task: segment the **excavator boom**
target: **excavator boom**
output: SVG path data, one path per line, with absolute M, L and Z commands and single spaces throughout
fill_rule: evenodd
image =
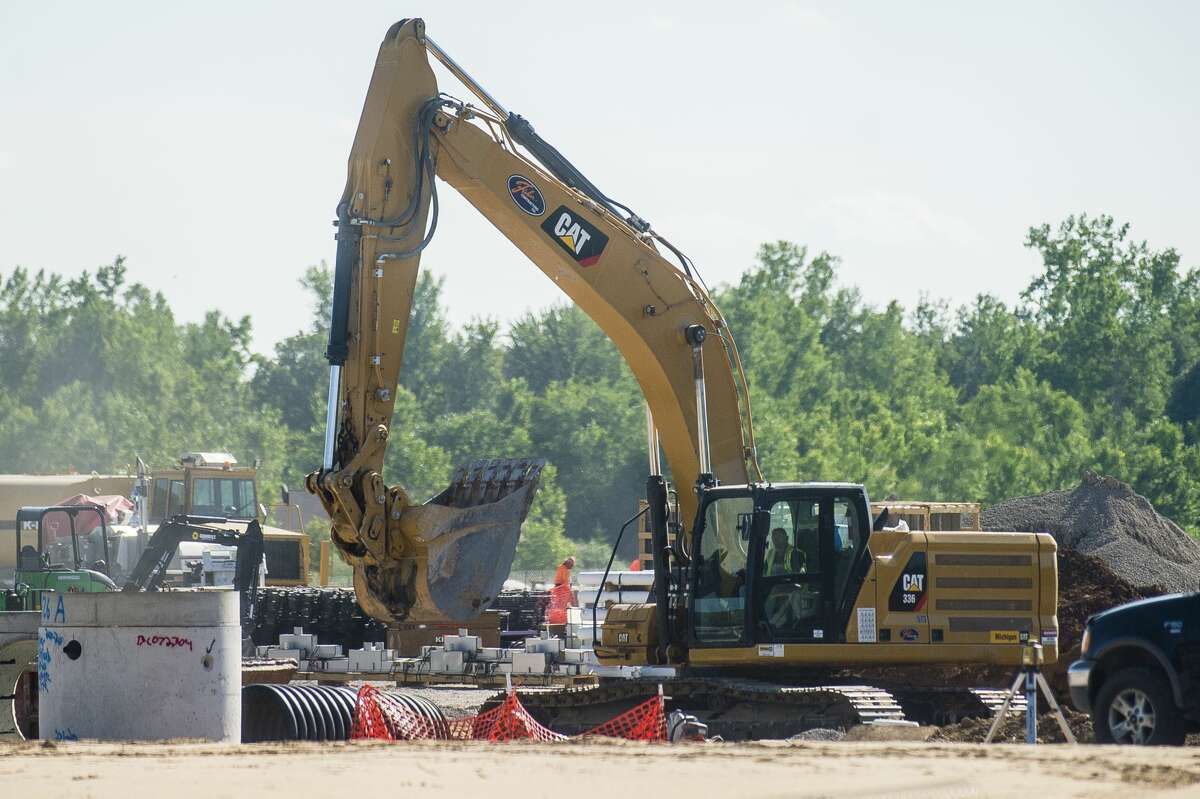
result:
M 529 508 L 542 463 L 530 460 L 494 460 L 459 471 L 451 487 L 428 503 L 416 504 L 401 487 L 385 487 L 381 472 L 421 252 L 437 230 L 437 177 L 457 190 L 590 316 L 617 346 L 643 391 L 651 419 L 651 440 L 657 436 L 675 481 L 684 486 L 697 479 L 742 484 L 759 477 L 745 385 L 732 335 L 688 261 L 631 210 L 607 197 L 521 117 L 508 112 L 425 35 L 423 21 L 410 18 L 391 27 L 381 45 L 350 156 L 346 189 L 338 206 L 335 288 L 328 353 L 331 369 L 324 464 L 306 483 L 331 513 L 333 541 L 354 569 L 355 587 L 365 610 L 379 619 L 466 619 L 481 611 L 508 575 L 521 523 Z M 428 58 L 430 52 L 479 96 L 479 107 L 440 94 Z M 686 490 L 679 495 L 680 518 L 692 518 L 697 500 Z M 678 266 L 663 258 L 659 246 L 675 254 Z M 650 445 L 653 472 L 659 446 Z

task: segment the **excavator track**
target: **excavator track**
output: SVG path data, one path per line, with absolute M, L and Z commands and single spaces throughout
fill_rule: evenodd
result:
M 1007 692 L 1002 689 L 954 687 L 918 687 L 889 685 L 890 692 L 904 709 L 906 718 L 922 725 L 944 726 L 970 718 L 990 718 L 1002 707 Z M 1010 705 L 1010 713 L 1023 713 L 1026 706 L 1024 694 L 1019 694 Z
M 709 733 L 730 740 L 785 738 L 814 728 L 843 729 L 863 723 L 904 722 L 903 710 L 888 691 L 870 686 L 786 686 L 752 680 L 726 680 L 706 678 L 677 678 L 663 681 L 645 679 L 613 681 L 594 687 L 551 691 L 526 689 L 518 692 L 523 705 L 544 725 L 566 735 L 578 734 L 607 721 L 657 693 L 661 683 L 668 711 L 680 709 L 693 714 L 709 725 Z M 502 700 L 502 694 L 490 700 L 485 708 Z
M 1006 692 L 992 689 L 887 687 L 849 684 L 801 686 L 754 680 L 680 677 L 661 681 L 646 679 L 611 681 L 598 686 L 563 690 L 525 689 L 518 692 L 522 703 L 543 725 L 566 735 L 580 734 L 616 716 L 657 693 L 661 683 L 668 711 L 682 709 L 709 725 L 709 733 L 731 741 L 786 738 L 814 729 L 845 729 L 862 724 L 948 724 L 967 718 L 991 717 L 1001 706 Z M 1024 698 L 1012 704 L 1010 713 L 1024 712 Z M 485 709 L 501 701 L 502 693 L 487 702 Z

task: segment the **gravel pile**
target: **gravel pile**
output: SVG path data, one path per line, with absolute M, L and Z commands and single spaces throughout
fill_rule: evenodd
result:
M 1046 532 L 1054 536 L 1062 551 L 1073 551 L 1097 557 L 1128 586 L 1143 587 L 1151 593 L 1195 591 L 1200 583 L 1200 544 L 1172 521 L 1156 512 L 1150 502 L 1132 490 L 1130 486 L 1113 478 L 1087 473 L 1080 485 L 1070 491 L 1056 491 L 1036 496 L 1010 499 L 984 510 L 982 514 L 982 529 L 992 531 Z
M 843 740 L 846 736 L 845 732 L 839 730 L 824 728 L 814 728 L 792 736 L 787 740 L 796 741 L 838 742 Z

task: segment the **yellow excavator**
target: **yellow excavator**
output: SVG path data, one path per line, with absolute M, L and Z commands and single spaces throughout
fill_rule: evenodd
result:
M 889 529 L 887 509 L 873 515 L 863 486 L 845 482 L 767 482 L 758 467 L 747 385 L 732 333 L 689 259 L 632 209 L 605 194 L 520 116 L 505 109 L 427 35 L 421 19 L 407 19 L 390 28 L 381 45 L 349 160 L 347 185 L 337 208 L 337 260 L 328 356 L 330 372 L 324 463 L 306 482 L 330 513 L 333 541 L 354 571 L 354 586 L 363 609 L 380 620 L 470 620 L 490 602 L 508 573 L 519 531 L 535 489 L 541 461 L 513 459 L 482 460 L 458 470 L 450 487 L 424 504 L 382 481 L 381 471 L 420 256 L 438 227 L 437 178 L 457 190 L 608 334 L 636 377 L 647 403 L 647 512 L 654 555 L 655 603 L 610 607 L 596 652 L 602 661 L 668 684 L 668 694 L 721 715 L 735 738 L 898 715 L 896 692 L 871 686 L 815 685 L 805 677 L 815 669 L 978 664 L 1016 666 L 1026 643 L 1041 643 L 1047 663 L 1057 659 L 1056 544 L 1049 535 Z M 545 695 L 536 710 L 563 729 L 585 724 L 648 690 L 636 679 L 592 689 Z M 429 55 L 476 95 L 470 103 L 439 92 Z M 676 487 L 668 486 L 660 452 Z

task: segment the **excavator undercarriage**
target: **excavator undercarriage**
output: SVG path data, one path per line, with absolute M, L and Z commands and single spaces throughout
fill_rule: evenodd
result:
M 708 725 L 708 733 L 731 741 L 787 738 L 814 729 L 845 730 L 861 724 L 896 724 L 945 725 L 969 718 L 991 718 L 1003 703 L 1005 692 L 998 689 L 822 682 L 818 676 L 791 684 L 721 674 L 708 677 L 612 680 L 595 687 L 573 688 L 559 691 L 519 690 L 522 705 L 542 724 L 562 734 L 579 734 L 628 710 L 656 694 L 662 687 L 668 711 L 682 710 Z M 485 710 L 503 701 L 502 693 L 488 701 Z M 1023 699 L 1011 709 L 1022 712 Z

